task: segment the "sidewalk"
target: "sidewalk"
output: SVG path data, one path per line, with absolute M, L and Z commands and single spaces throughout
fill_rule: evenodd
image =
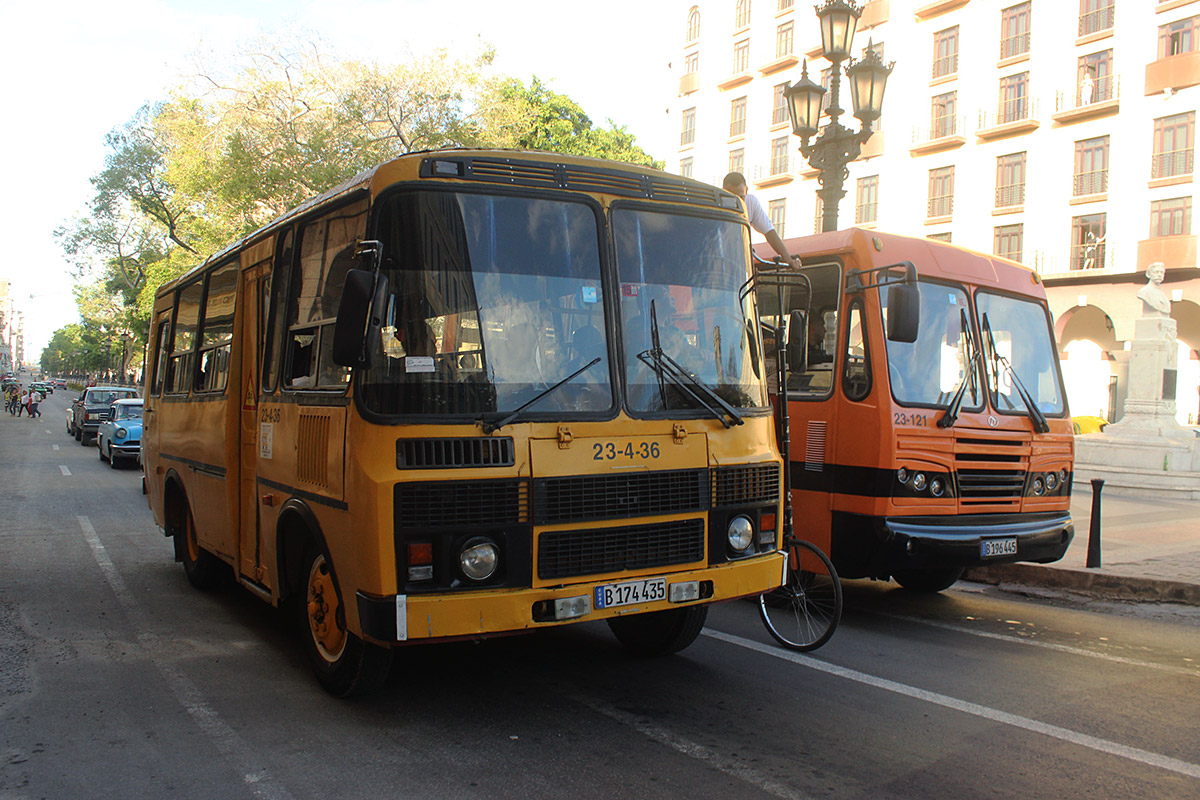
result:
M 1014 583 L 1093 593 L 1108 599 L 1182 603 L 1200 606 L 1200 501 L 1128 497 L 1101 492 L 1101 568 L 1086 568 L 1092 503 L 1092 486 L 1086 483 L 1076 485 L 1072 496 L 1071 511 L 1076 530 L 1074 539 L 1065 556 L 1053 564 L 1011 564 L 969 569 L 964 579 L 987 583 Z

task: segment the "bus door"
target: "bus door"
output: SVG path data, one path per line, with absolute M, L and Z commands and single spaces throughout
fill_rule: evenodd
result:
M 268 573 L 262 566 L 261 525 L 257 487 L 259 448 L 258 394 L 260 386 L 258 372 L 267 321 L 267 312 L 270 295 L 271 264 L 269 259 L 261 261 L 243 272 L 241 291 L 244 303 L 240 341 L 242 349 L 240 373 L 236 396 L 239 402 L 240 502 L 238 565 L 239 574 L 259 585 L 267 585 Z

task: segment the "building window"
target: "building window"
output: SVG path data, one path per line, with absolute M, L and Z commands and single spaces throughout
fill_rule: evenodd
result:
M 952 242 L 952 232 L 941 232 L 943 233 L 928 234 L 925 238 L 932 240 L 948 243 Z
M 1200 16 L 1195 16 L 1159 27 L 1159 39 L 1158 58 L 1163 58 L 1195 51 L 1197 47 L 1197 29 L 1200 25 Z
M 768 215 L 774 229 L 782 239 L 785 235 L 784 230 L 785 226 L 786 206 L 786 199 L 769 200 L 768 207 Z
M 698 70 L 699 53 L 692 53 L 685 56 L 685 74 L 695 74 Z
M 1114 28 L 1114 0 L 1080 0 L 1080 7 L 1078 35 L 1083 36 Z
M 746 97 L 741 97 L 731 101 L 730 134 L 731 138 L 742 136 L 745 134 L 747 99 Z
M 1151 202 L 1151 237 L 1178 236 L 1190 234 L 1191 224 L 1191 197 L 1182 197 L 1156 201 Z
M 1195 112 L 1156 119 L 1154 123 L 1154 144 L 1151 179 L 1190 175 L 1193 170 L 1193 146 L 1195 123 Z
M 823 233 L 824 201 L 819 195 L 815 195 L 815 202 L 814 233 Z
M 793 21 L 788 21 L 778 26 L 776 40 L 776 57 L 781 58 L 785 56 L 791 55 L 793 46 Z
M 996 195 L 995 204 L 998 209 L 1023 205 L 1025 192 L 1026 152 L 1022 152 L 997 157 Z
M 738 0 L 735 6 L 735 21 L 734 25 L 736 31 L 749 26 L 750 22 L 750 0 Z
M 957 25 L 934 34 L 933 79 L 941 78 L 957 73 L 958 61 L 958 39 L 959 29 Z
M 879 175 L 858 178 L 857 185 L 855 222 L 859 224 L 870 223 L 876 223 L 877 217 Z
M 739 148 L 729 152 L 728 167 L 727 172 L 734 173 L 732 172 L 744 173 L 744 149 Z
M 784 92 L 788 85 L 785 83 L 776 85 L 773 92 L 773 103 L 771 124 L 776 125 L 788 122 L 788 112 Z
M 788 137 L 784 136 L 773 140 L 771 146 L 770 175 L 776 175 L 785 174 L 788 170 Z
M 1077 108 L 1096 102 L 1103 102 L 1113 98 L 1113 51 L 1111 49 L 1079 58 L 1077 71 L 1078 87 L 1076 102 Z
M 1073 197 L 1106 193 L 1107 187 L 1109 148 L 1109 136 L 1104 136 L 1075 142 L 1075 149 Z
M 686 42 L 693 42 L 698 39 L 700 30 L 700 13 L 698 7 L 693 6 L 689 11 L 686 38 Z
M 783 12 L 791 9 L 794 5 L 794 0 L 778 0 L 777 8 L 778 12 Z
M 749 69 L 749 40 L 745 39 L 734 44 L 733 74 L 747 73 Z
M 927 213 L 927 218 L 951 217 L 953 210 L 954 166 L 929 170 L 928 206 Z
M 689 178 L 693 177 L 693 157 L 682 158 L 680 162 L 679 175 L 685 178 Z
M 695 141 L 696 121 L 696 109 L 694 107 L 683 111 L 681 139 L 681 146 L 691 145 Z
M 1103 268 L 1105 261 L 1106 213 L 1073 217 L 1072 222 L 1072 248 L 1070 269 L 1075 270 Z
M 1020 262 L 1023 258 L 1023 224 L 1012 224 L 1014 225 L 999 226 L 994 229 L 994 253 L 999 256 Z
M 1001 51 L 1000 59 L 1004 59 L 1019 55 L 1028 53 L 1030 48 L 1030 2 L 1024 2 L 1002 10 Z
M 956 135 L 956 92 L 951 92 L 936 96 L 932 100 L 931 139 L 936 139 Z
M 1000 82 L 1000 104 L 998 124 L 1003 124 L 1029 118 L 1029 72 L 1023 72 L 1018 74 L 1002 78 Z

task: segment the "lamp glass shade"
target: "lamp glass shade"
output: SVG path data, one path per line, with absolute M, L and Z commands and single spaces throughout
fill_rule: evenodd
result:
M 812 137 L 817 133 L 822 109 L 822 102 L 826 89 L 809 79 L 805 69 L 799 82 L 795 84 L 788 84 L 784 91 L 784 97 L 792 124 L 793 133 L 802 138 Z
M 838 62 L 849 57 L 858 19 L 863 11 L 848 0 L 827 0 L 824 6 L 815 8 L 821 25 L 823 56 L 831 62 Z
M 878 119 L 881 113 L 886 82 L 894 64 L 885 65 L 874 50 L 868 49 L 867 53 L 861 60 L 851 63 L 845 71 L 850 84 L 854 116 L 866 124 L 872 123 Z

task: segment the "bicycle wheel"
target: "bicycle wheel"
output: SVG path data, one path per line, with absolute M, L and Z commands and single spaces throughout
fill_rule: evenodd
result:
M 789 544 L 789 562 L 785 584 L 778 589 L 759 596 L 759 607 L 761 618 L 772 637 L 785 647 L 802 652 L 814 650 L 826 643 L 833 634 L 840 621 L 843 600 L 840 583 L 831 561 L 819 548 L 807 541 L 795 540 Z

